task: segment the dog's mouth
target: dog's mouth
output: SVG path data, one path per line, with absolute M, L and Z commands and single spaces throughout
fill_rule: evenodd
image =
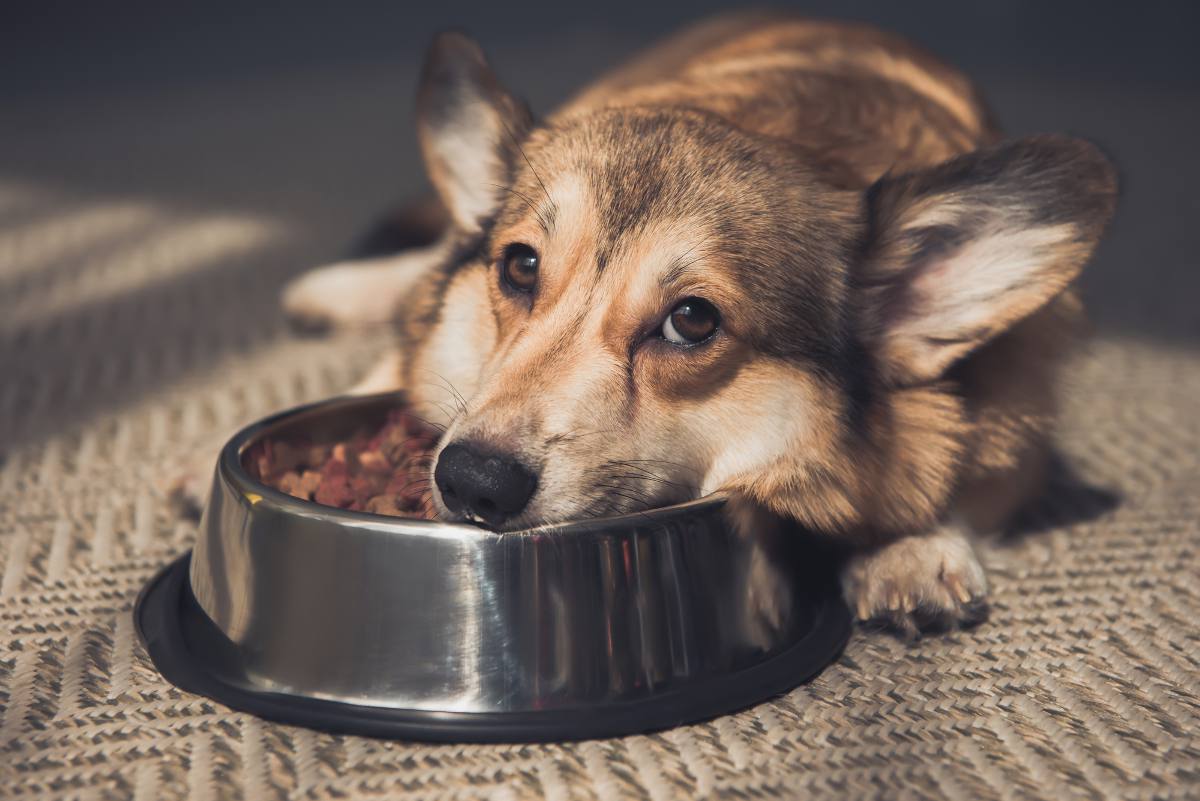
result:
M 613 486 L 598 486 L 589 495 L 576 518 L 601 518 L 648 511 L 685 502 L 699 497 L 697 493 L 686 494 L 676 491 L 655 491 L 628 485 L 619 485 Z
M 487 510 L 451 509 L 435 490 L 434 496 L 437 518 L 447 522 L 464 523 L 498 531 L 513 531 L 543 526 L 641 513 L 690 501 L 700 497 L 698 492 L 669 487 L 658 488 L 642 486 L 613 477 L 581 489 L 569 496 L 543 500 L 536 495 L 530 499 L 529 507 L 518 514 L 501 520 L 489 516 Z
M 649 458 L 608 458 L 565 447 L 555 439 L 532 446 L 526 433 L 522 446 L 514 436 L 506 441 L 463 429 L 452 431 L 438 451 L 430 474 L 433 504 L 440 519 L 452 522 L 465 522 L 500 531 L 508 531 L 641 512 L 698 498 L 699 482 L 679 478 L 685 471 L 681 464 Z

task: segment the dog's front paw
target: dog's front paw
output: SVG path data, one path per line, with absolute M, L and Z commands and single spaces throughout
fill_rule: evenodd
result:
M 857 554 L 851 558 L 843 572 L 843 588 L 849 603 L 860 621 L 880 623 L 913 638 L 923 632 L 975 625 L 987 617 L 987 585 L 984 571 L 964 533 L 954 526 L 946 526 L 928 534 L 906 537 L 874 550 Z
M 794 613 L 791 584 L 782 571 L 778 562 L 774 561 L 762 548 L 752 551 L 748 565 L 746 583 L 747 591 L 743 624 L 748 643 L 765 651 L 778 643 L 780 634 L 790 623 Z
M 285 315 L 295 330 L 302 333 L 321 333 L 334 328 L 374 325 L 390 321 L 394 308 L 394 294 L 389 287 L 381 287 L 379 278 L 381 271 L 377 262 L 347 262 L 312 270 L 291 281 L 284 289 L 281 300 Z
M 418 283 L 436 267 L 444 262 L 448 252 L 444 243 L 439 242 L 426 247 L 416 248 L 384 257 L 343 262 L 312 270 L 291 281 L 283 290 L 282 303 L 286 316 L 295 328 L 302 332 L 319 332 L 334 328 L 356 328 L 376 326 L 393 322 L 397 309 Z

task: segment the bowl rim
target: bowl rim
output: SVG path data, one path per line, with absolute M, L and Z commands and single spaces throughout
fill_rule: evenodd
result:
M 422 742 L 471 743 L 522 743 L 571 741 L 642 734 L 705 721 L 756 705 L 812 680 L 839 657 L 851 635 L 854 620 L 838 592 L 823 590 L 813 597 L 813 627 L 776 654 L 733 671 L 717 674 L 688 687 L 657 692 L 641 698 L 572 708 L 481 712 L 373 706 L 307 694 L 276 692 L 232 679 L 211 634 L 211 620 L 195 598 L 188 575 L 197 553 L 191 549 L 159 570 L 139 591 L 132 613 L 135 631 L 156 670 L 172 685 L 236 710 L 281 723 L 333 733 Z
M 691 500 L 652 509 L 609 516 L 540 524 L 529 528 L 499 531 L 470 523 L 411 518 L 338 508 L 300 499 L 257 480 L 243 467 L 242 456 L 248 446 L 268 430 L 295 416 L 338 406 L 375 403 L 389 399 L 405 402 L 405 393 L 401 390 L 360 395 L 343 394 L 281 410 L 242 427 L 223 446 L 217 460 L 216 477 L 254 505 L 269 500 L 276 511 L 311 518 L 319 518 L 333 525 L 367 526 L 373 530 L 403 534 L 452 535 L 458 538 L 497 539 L 506 537 L 598 534 L 657 524 L 681 516 L 691 516 L 721 510 L 731 498 L 727 492 L 717 491 Z

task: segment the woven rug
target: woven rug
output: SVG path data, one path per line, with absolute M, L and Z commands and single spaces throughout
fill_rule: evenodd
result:
M 220 213 L 13 181 L 0 186 L 0 797 L 139 799 L 401 798 L 406 799 L 647 799 L 836 797 L 840 798 L 1200 798 L 1200 348 L 1102 333 L 1072 367 L 1062 445 L 1070 470 L 1029 514 L 1020 533 L 985 550 L 993 587 L 991 620 L 977 629 L 906 644 L 882 633 L 857 632 L 840 660 L 812 683 L 740 714 L 653 735 L 567 745 L 437 746 L 333 736 L 267 723 L 172 688 L 155 673 L 134 634 L 129 610 L 140 587 L 158 568 L 191 546 L 196 527 L 172 517 L 159 488 L 164 476 L 221 432 L 287 405 L 335 393 L 363 372 L 385 343 L 384 334 L 301 341 L 288 337 L 273 302 L 282 280 L 310 257 L 314 239 L 302 224 L 246 213 Z

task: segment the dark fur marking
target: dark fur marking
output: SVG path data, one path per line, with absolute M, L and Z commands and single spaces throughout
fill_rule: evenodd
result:
M 401 316 L 397 321 L 398 332 L 402 348 L 414 349 L 425 334 L 440 322 L 446 294 L 451 281 L 463 268 L 486 258 L 484 247 L 491 224 L 489 220 L 482 232 L 471 235 L 460 235 L 443 263 L 431 274 L 424 308 L 419 308 L 416 312 Z
M 781 154 L 774 142 L 737 129 L 714 115 L 690 109 L 604 111 L 582 121 L 552 126 L 539 148 L 569 149 L 596 200 L 600 224 L 596 269 L 598 273 L 621 255 L 634 235 L 651 223 L 686 218 L 701 223 L 705 251 L 733 266 L 735 278 L 756 305 L 739 332 L 764 353 L 836 372 L 844 338 L 843 277 L 854 218 L 844 208 L 831 218 L 820 205 L 827 195 L 801 163 Z M 675 264 L 671 269 L 677 274 L 685 265 Z
M 873 383 L 873 373 L 874 369 L 869 350 L 856 338 L 845 345 L 840 362 L 840 373 L 842 394 L 846 401 L 843 417 L 846 429 L 864 435 L 866 417 L 874 396 Z

